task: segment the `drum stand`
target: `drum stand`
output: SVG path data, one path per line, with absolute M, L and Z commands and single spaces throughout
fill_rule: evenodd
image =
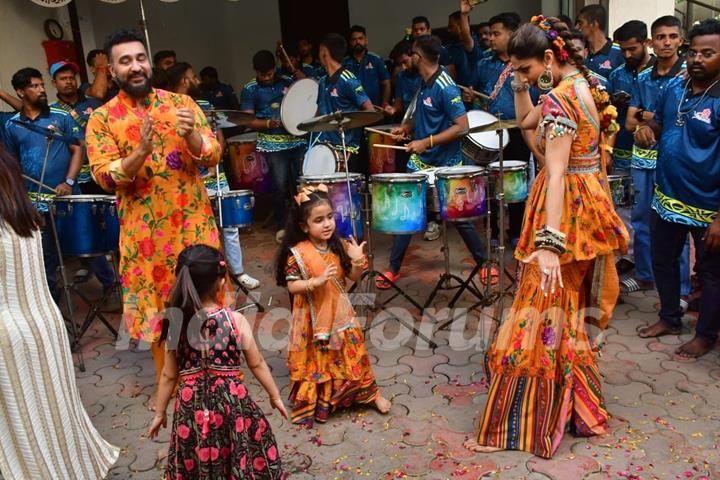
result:
M 498 192 L 497 197 L 499 209 L 498 215 L 499 241 L 498 252 L 499 260 L 492 260 L 491 237 L 491 208 L 490 195 L 488 195 L 488 203 L 486 236 L 488 259 L 483 265 L 476 265 L 449 304 L 451 310 L 459 298 L 463 288 L 467 288 L 471 281 L 483 268 L 487 268 L 489 278 L 486 279 L 485 288 L 486 295 L 468 309 L 469 310 L 493 305 L 499 301 L 499 305 L 495 305 L 500 313 L 504 308 L 504 297 L 512 292 L 505 290 L 505 275 L 507 274 L 505 264 L 505 208 L 503 174 L 504 168 L 503 130 L 497 130 L 500 146 L 498 159 L 500 170 L 498 177 Z M 498 265 L 499 277 L 499 288 L 497 292 L 490 294 L 490 287 L 492 283 L 491 270 L 494 265 Z M 460 316 L 451 318 L 438 327 L 438 330 L 448 328 Z M 498 323 L 492 331 L 491 344 L 499 326 L 500 319 L 494 316 L 493 320 Z
M 456 293 L 450 308 L 465 290 L 469 291 L 481 301 L 485 298 L 474 283 L 474 274 L 472 274 L 465 280 L 458 276 L 450 273 L 450 255 L 447 236 L 447 222 L 442 220 L 442 229 L 443 245 L 441 249 L 444 257 L 444 271 L 440 277 L 430 295 L 427 299 L 424 305 L 424 309 L 428 308 L 432 301 L 440 290 L 447 290 L 460 289 Z M 452 280 L 456 281 L 460 284 L 455 286 L 451 285 Z M 475 272 L 476 267 L 472 270 Z
M 250 294 L 249 290 L 242 285 L 239 281 L 235 282 L 237 289 L 235 290 L 234 311 L 241 312 L 253 306 L 255 306 L 259 312 L 264 312 L 264 307 L 254 298 Z M 215 166 L 216 184 L 216 189 L 218 201 L 218 232 L 223 246 L 223 250 L 225 250 L 225 241 L 223 232 L 224 228 L 222 226 L 223 222 L 222 203 L 224 192 L 222 191 L 220 179 L 220 169 L 219 164 Z M 241 291 L 250 302 L 237 308 L 238 300 Z M 229 265 L 227 270 L 230 271 Z
M 62 284 L 62 288 L 67 308 L 69 318 L 66 318 L 66 324 L 69 323 L 69 331 L 71 338 L 71 351 L 75 350 L 78 358 L 78 367 L 82 373 L 85 371 L 85 367 L 84 358 L 82 352 L 78 347 L 80 338 L 75 319 L 75 315 L 71 297 L 71 287 L 67 279 L 67 274 L 63 258 L 58 234 L 55 223 L 55 217 L 51 207 L 48 205 L 48 212 L 50 219 L 50 224 L 51 232 L 57 253 L 58 257 L 58 267 Z M 46 136 L 47 143 L 40 180 L 38 183 L 38 198 L 36 203 L 40 202 L 43 188 L 53 191 L 53 188 L 43 184 L 50 150 L 53 140 L 53 136 Z
M 353 293 L 360 284 L 366 283 L 366 287 L 362 289 L 363 293 L 368 295 L 368 298 L 372 298 L 372 304 L 368 305 L 370 310 L 374 310 L 378 308 L 376 300 L 377 294 L 374 278 L 378 275 L 393 288 L 396 292 L 395 296 L 400 295 L 406 299 L 422 313 L 424 313 L 423 307 L 392 281 L 386 277 L 384 273 L 375 269 L 374 264 L 374 256 L 372 244 L 371 221 L 372 208 L 371 207 L 371 200 L 369 191 L 361 192 L 363 199 L 362 207 L 365 214 L 364 223 L 367 241 L 368 251 L 368 269 L 363 272 L 360 277 L 349 290 L 348 293 Z M 391 319 L 395 319 L 401 324 L 410 330 L 418 337 L 425 341 L 432 348 L 436 348 L 437 344 L 418 330 L 416 326 L 395 315 L 386 311 L 387 316 L 380 322 L 373 325 L 369 316 L 364 331 L 367 331 L 374 326 L 380 325 L 385 322 Z M 384 309 L 385 302 L 379 307 Z M 366 303 L 362 306 L 368 306 Z
M 99 300 L 93 304 L 91 300 L 76 286 L 74 282 L 70 284 L 70 288 L 84 301 L 89 308 L 79 332 L 78 336 L 78 340 L 83 336 L 92 323 L 95 318 L 99 318 L 116 340 L 118 335 L 117 331 L 110 323 L 104 315 L 101 309 L 102 306 L 114 292 L 119 292 L 120 287 L 119 278 L 119 274 L 117 266 L 117 258 L 114 251 L 108 252 L 111 257 L 111 262 L 116 281 L 107 289 Z

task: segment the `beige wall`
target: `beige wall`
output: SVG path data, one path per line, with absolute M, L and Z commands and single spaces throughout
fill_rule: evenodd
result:
M 650 26 L 654 20 L 662 16 L 674 14 L 675 0 L 610 0 L 608 8 L 609 17 L 608 26 L 608 35 L 612 37 L 613 32 L 623 24 L 630 20 L 640 20 L 646 23 L 649 31 Z
M 47 39 L 43 29 L 43 23 L 48 18 L 58 18 L 59 11 L 64 9 L 52 9 L 38 6 L 27 0 L 0 0 L 0 17 L 2 24 L 0 31 L 0 88 L 14 93 L 11 84 L 11 77 L 19 69 L 30 66 L 38 69 L 43 73 L 50 101 L 55 101 L 54 91 L 51 85 L 45 53 L 41 42 Z M 71 35 L 69 25 L 63 25 L 66 40 Z M 10 109 L 0 101 L 0 110 L 6 111 Z

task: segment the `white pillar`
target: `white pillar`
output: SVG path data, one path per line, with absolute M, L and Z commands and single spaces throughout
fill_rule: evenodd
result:
M 612 37 L 614 31 L 626 22 L 630 20 L 640 20 L 645 22 L 648 27 L 648 35 L 650 35 L 650 27 L 653 21 L 662 16 L 674 14 L 675 0 L 609 0 L 608 5 L 609 20 L 608 25 L 608 36 Z

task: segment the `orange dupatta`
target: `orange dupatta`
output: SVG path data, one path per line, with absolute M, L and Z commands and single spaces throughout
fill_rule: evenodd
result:
M 359 327 L 355 317 L 355 312 L 340 280 L 336 277 L 331 277 L 324 285 L 315 287 L 314 291 L 305 293 L 306 299 L 309 306 L 312 323 L 312 331 L 314 340 L 329 340 L 329 348 L 338 349 L 342 347 L 343 338 L 339 333 L 351 327 Z M 290 249 L 301 272 L 303 280 L 308 280 L 313 277 L 322 275 L 328 265 L 310 241 L 303 241 Z M 342 272 L 341 266 L 338 271 Z

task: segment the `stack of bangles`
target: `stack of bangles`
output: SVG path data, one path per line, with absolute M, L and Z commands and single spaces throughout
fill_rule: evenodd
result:
M 563 254 L 565 252 L 566 240 L 566 235 L 559 231 L 551 227 L 546 226 L 535 232 L 535 248 L 551 251 L 559 255 Z

